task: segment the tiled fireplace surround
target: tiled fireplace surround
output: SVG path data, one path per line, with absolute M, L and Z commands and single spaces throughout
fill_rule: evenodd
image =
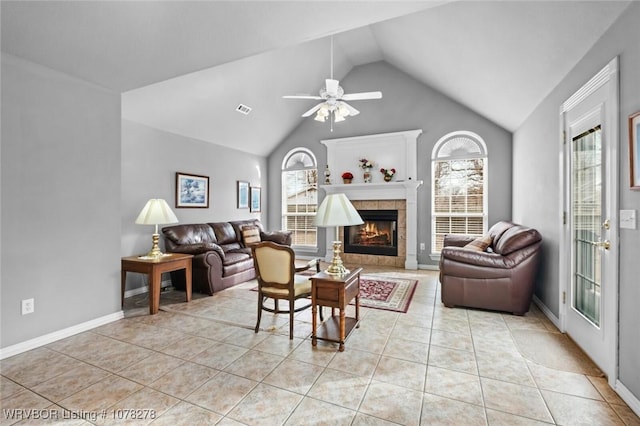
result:
M 357 210 L 398 210 L 397 232 L 398 246 L 398 256 L 386 256 L 367 254 L 343 253 L 341 257 L 345 263 L 350 264 L 369 265 L 388 266 L 401 268 L 405 268 L 406 256 L 406 200 L 355 200 L 351 202 Z M 344 242 L 344 227 L 339 230 L 340 240 Z

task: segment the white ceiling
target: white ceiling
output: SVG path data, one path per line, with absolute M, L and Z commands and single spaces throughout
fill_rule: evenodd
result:
M 630 1 L 421 1 L 415 2 L 235 1 L 80 1 L 1 1 L 2 51 L 76 76 L 123 94 L 123 118 L 163 130 L 266 156 L 303 120 L 300 115 L 314 103 L 281 99 L 283 94 L 316 93 L 330 73 L 329 35 L 335 35 L 334 75 L 342 80 L 353 67 L 383 60 L 513 132 L 624 10 Z M 234 111 L 240 102 L 254 109 L 248 117 Z

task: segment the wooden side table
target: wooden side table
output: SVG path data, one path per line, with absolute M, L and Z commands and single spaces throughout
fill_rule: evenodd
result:
M 192 261 L 193 255 L 178 253 L 171 253 L 156 259 L 151 259 L 138 256 L 123 257 L 121 260 L 121 302 L 123 307 L 126 278 L 126 272 L 135 272 L 149 275 L 149 294 L 150 314 L 153 315 L 157 313 L 159 309 L 160 294 L 161 274 L 164 273 L 184 269 L 186 276 L 186 301 L 190 302 L 192 294 Z
M 361 268 L 357 268 L 342 277 L 321 272 L 311 277 L 312 285 L 312 345 L 317 346 L 317 339 L 339 343 L 339 351 L 344 351 L 344 344 L 347 337 L 354 328 L 359 326 L 359 289 Z M 326 306 L 332 308 L 332 315 L 317 328 L 317 306 Z M 345 312 L 346 307 L 355 297 L 355 318 L 346 317 Z M 334 317 L 334 307 L 339 309 L 339 318 Z

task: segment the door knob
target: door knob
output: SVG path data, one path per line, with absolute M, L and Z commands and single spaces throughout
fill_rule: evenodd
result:
M 611 246 L 610 241 L 608 240 L 599 240 L 596 244 L 598 248 L 602 248 L 606 250 L 609 250 Z

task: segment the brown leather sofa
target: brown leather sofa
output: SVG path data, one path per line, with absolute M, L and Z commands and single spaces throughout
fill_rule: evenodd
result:
M 529 309 L 533 295 L 542 239 L 537 230 L 506 221 L 501 221 L 492 226 L 488 233 L 491 241 L 489 246 L 483 251 L 474 250 L 465 246 L 476 239 L 468 235 L 452 234 L 446 235 L 441 253 L 440 264 L 441 301 L 446 307 L 462 306 L 511 312 L 517 315 L 524 315 Z
M 248 226 L 258 226 L 261 241 L 272 241 L 280 244 L 291 245 L 291 233 L 287 231 L 265 232 L 260 221 L 256 219 L 249 220 L 196 224 L 187 224 L 164 227 L 163 231 L 166 252 L 186 253 L 194 255 L 192 266 L 192 284 L 193 290 L 211 295 L 216 292 L 252 279 L 256 277 L 251 250 L 243 241 L 243 227 Z M 179 289 L 184 289 L 185 285 L 184 272 L 171 272 L 172 285 Z

